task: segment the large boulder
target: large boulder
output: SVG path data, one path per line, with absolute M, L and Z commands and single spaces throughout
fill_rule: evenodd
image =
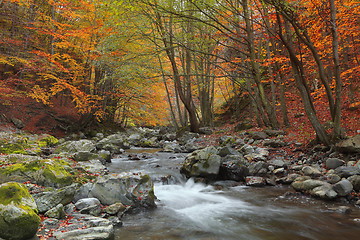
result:
M 177 143 L 175 141 L 173 142 L 165 142 L 163 148 L 162 152 L 172 152 L 177 153 L 182 152 L 181 146 Z
M 120 202 L 125 205 L 130 205 L 134 208 L 151 208 L 155 207 L 155 197 L 153 187 L 153 183 L 151 179 L 148 175 L 144 175 L 140 173 L 123 173 L 119 174 L 115 174 L 99 177 L 93 185 L 88 185 L 87 188 L 83 188 L 81 193 L 82 197 L 93 197 L 99 199 L 103 205 L 109 205 Z
M 130 145 L 125 134 L 114 134 L 107 137 L 96 143 L 96 148 L 99 150 L 106 150 L 111 152 L 112 153 L 116 154 L 121 153 L 121 149 L 129 149 L 130 147 Z
M 89 151 L 81 151 L 74 153 L 72 156 L 72 158 L 76 161 L 80 162 L 84 161 L 88 161 L 94 159 L 99 158 L 99 155 L 92 153 Z
M 79 187 L 79 185 L 77 184 L 72 184 L 72 185 L 65 187 L 55 191 L 44 192 L 36 194 L 33 195 L 35 199 L 39 213 L 43 213 L 55 207 L 59 204 L 66 205 L 72 202 L 73 199 L 76 191 Z
M 250 164 L 246 161 L 242 155 L 227 155 L 227 156 L 223 158 L 222 163 L 220 167 L 218 178 L 218 179 L 223 180 L 225 180 L 244 181 L 246 176 L 250 173 L 249 172 L 248 166 Z
M 338 143 L 336 147 L 338 151 L 345 153 L 360 153 L 360 135 L 356 135 L 348 139 L 344 140 L 339 143 Z
M 50 159 L 34 160 L 30 157 L 29 159 L 10 165 L 0 168 L 0 176 L 9 181 L 23 182 L 30 181 L 39 185 L 51 187 L 61 187 L 69 185 L 73 183 L 73 179 L 74 171 L 69 163 L 61 159 Z
M 0 185 L 0 238 L 12 240 L 17 240 L 28 239 L 32 237 L 37 233 L 38 227 L 41 221 L 40 217 L 37 214 L 37 207 L 35 201 L 29 193 L 25 185 L 18 183 L 11 182 Z
M 127 139 L 128 142 L 132 145 L 136 146 L 140 146 L 144 138 L 140 133 L 133 133 L 135 134 L 131 134 Z
M 199 150 L 195 151 L 187 156 L 180 170 L 180 172 L 184 174 L 188 177 L 202 177 L 212 179 L 216 178 L 219 172 L 221 161 L 221 157 L 216 153 L 218 152 L 216 148 L 211 146 L 204 149 Z
M 60 154 L 61 153 L 74 153 L 83 151 L 94 152 L 96 148 L 94 143 L 93 142 L 93 141 L 82 139 L 83 140 L 73 141 L 68 141 L 60 145 L 55 149 L 54 153 Z

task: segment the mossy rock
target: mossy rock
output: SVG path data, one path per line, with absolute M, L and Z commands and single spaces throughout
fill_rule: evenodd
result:
M 45 134 L 41 136 L 40 137 L 40 138 L 38 142 L 39 147 L 53 147 L 59 144 L 59 140 L 56 138 L 50 135 L 46 134 Z
M 18 163 L 12 165 L 6 166 L 0 169 L 0 175 L 4 175 L 8 177 L 9 180 L 20 181 L 31 181 L 34 183 L 45 186 L 56 187 L 61 187 L 69 185 L 73 183 L 73 178 L 74 173 L 69 163 L 63 160 L 59 159 L 47 159 L 41 160 L 29 161 Z
M 32 237 L 36 234 L 39 225 L 41 221 L 40 217 L 37 214 L 37 207 L 35 201 L 29 193 L 25 185 L 18 183 L 13 182 L 10 182 L 0 185 L 0 238 L 12 240 L 17 240 L 28 239 Z
M 201 150 L 197 150 L 187 156 L 180 170 L 180 172 L 184 174 L 188 177 L 203 177 L 208 179 L 212 179 L 216 178 L 219 172 L 221 161 L 221 157 L 217 153 L 217 149 L 211 146 Z
M 0 153 L 3 154 L 24 154 L 26 153 L 25 149 L 29 147 L 27 144 L 19 143 L 1 143 L 0 141 Z

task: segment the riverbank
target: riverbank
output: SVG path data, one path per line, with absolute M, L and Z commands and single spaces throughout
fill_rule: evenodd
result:
M 179 170 L 188 177 L 194 178 L 198 182 L 213 184 L 220 180 L 232 182 L 236 184 L 258 187 L 281 185 L 290 185 L 296 191 L 329 201 L 336 201 L 345 206 L 333 210 L 346 213 L 350 210 L 349 206 L 356 206 L 359 202 L 360 178 L 359 147 L 352 143 L 358 141 L 356 137 L 343 142 L 333 149 L 318 145 L 308 148 L 299 143 L 287 140 L 285 132 L 269 130 L 261 131 L 243 131 L 229 136 L 223 131 L 207 129 L 208 135 L 200 135 L 187 132 L 177 134 L 165 129 L 159 130 L 140 128 L 105 136 L 101 133 L 86 136 L 81 134 L 58 140 L 48 135 L 30 135 L 1 132 L 1 163 L 0 174 L 1 183 L 12 182 L 24 183 L 31 195 L 36 206 L 32 211 L 41 217 L 41 224 L 37 236 L 46 239 L 93 235 L 101 239 L 113 238 L 114 226 L 120 226 L 122 215 L 155 208 L 154 182 L 147 174 L 134 172 L 122 173 L 109 173 L 107 167 L 118 154 L 123 154 L 125 150 L 134 147 L 160 148 L 169 153 L 184 153 L 187 157 Z M 128 153 L 127 158 L 131 161 L 138 161 L 150 157 L 146 154 Z M 172 176 L 164 176 L 155 181 L 169 182 Z

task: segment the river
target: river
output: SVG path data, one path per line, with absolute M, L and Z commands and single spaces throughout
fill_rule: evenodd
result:
M 241 240 L 301 240 L 305 239 L 318 240 L 351 240 L 360 238 L 360 209 L 353 208 L 352 213 L 347 215 L 327 210 L 341 205 L 341 203 L 326 202 L 295 193 L 289 186 L 281 186 L 257 188 L 243 186 L 233 182 L 225 181 L 207 185 L 184 179 L 179 172 L 179 168 L 184 160 L 185 154 L 163 153 L 153 149 L 130 149 L 124 154 L 114 158 L 108 168 L 110 172 L 121 172 L 126 171 L 148 173 L 156 184 L 154 188 L 158 207 L 154 210 L 123 216 L 124 226 L 116 229 L 115 240 L 161 240 Z M 128 154 L 139 156 L 140 160 L 129 160 Z

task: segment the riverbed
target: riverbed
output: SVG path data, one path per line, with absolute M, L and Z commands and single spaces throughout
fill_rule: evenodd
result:
M 133 214 L 126 214 L 123 219 L 123 227 L 116 229 L 115 240 L 130 240 L 140 239 L 149 240 L 166 239 L 181 240 L 221 240 L 225 239 L 264 240 L 300 240 L 304 239 L 333 240 L 358 239 L 360 235 L 360 210 L 354 207 L 349 215 L 328 210 L 345 204 L 338 202 L 326 202 L 295 193 L 289 186 L 278 186 L 258 188 L 244 186 L 239 183 L 228 181 L 216 182 L 210 185 L 195 183 L 193 179 L 186 179 L 180 175 L 179 170 L 186 154 L 163 153 L 153 149 L 135 149 L 129 150 L 125 153 L 114 158 L 108 166 L 109 171 L 113 173 L 126 171 L 148 173 L 155 183 L 154 191 L 157 198 L 157 209 Z

